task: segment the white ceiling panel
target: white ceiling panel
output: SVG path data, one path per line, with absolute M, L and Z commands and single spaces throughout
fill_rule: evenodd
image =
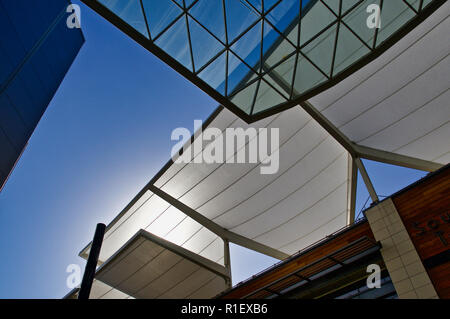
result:
M 113 256 L 98 269 L 96 276 L 96 281 L 101 283 L 91 296 L 97 298 L 109 298 L 113 299 L 130 297 L 139 298 L 183 298 L 189 295 L 194 294 L 208 298 L 213 297 L 227 288 L 226 279 L 229 279 L 227 271 L 224 267 L 212 261 L 173 244 L 147 232 L 141 230 Z M 209 286 L 209 282 L 217 282 L 213 289 Z M 217 276 L 220 280 L 216 281 Z

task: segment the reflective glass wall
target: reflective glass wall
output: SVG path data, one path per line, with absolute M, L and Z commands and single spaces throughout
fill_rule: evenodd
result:
M 66 11 L 69 2 L 65 0 L 0 0 L 0 190 L 3 185 L 27 143 L 30 137 L 82 45 L 84 40 L 81 30 L 76 28 L 68 29 L 66 20 L 69 15 Z

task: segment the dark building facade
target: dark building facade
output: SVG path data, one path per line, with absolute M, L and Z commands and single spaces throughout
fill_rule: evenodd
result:
M 84 38 L 81 29 L 67 27 L 67 19 L 71 13 L 66 11 L 71 2 L 64 0 L 0 0 L 0 170 L 0 191 L 6 181 L 48 105 L 62 81 L 84 42 Z

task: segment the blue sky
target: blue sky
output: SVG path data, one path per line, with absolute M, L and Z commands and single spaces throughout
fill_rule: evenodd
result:
M 82 4 L 82 26 L 86 42 L 34 133 L 23 155 L 0 196 L 0 249 L 2 256 L 0 267 L 0 298 L 62 298 L 69 290 L 66 286 L 66 267 L 70 264 L 79 264 L 84 268 L 84 262 L 77 254 L 92 238 L 96 223 L 109 223 L 168 160 L 173 143 L 170 139 L 171 131 L 178 126 L 192 129 L 194 119 L 206 119 L 217 106 L 215 101 Z M 378 193 L 388 195 L 425 175 L 426 173 L 365 161 Z M 274 260 L 238 247 L 232 246 L 233 281 L 238 282 L 272 264 Z M 358 211 L 369 196 L 359 182 Z

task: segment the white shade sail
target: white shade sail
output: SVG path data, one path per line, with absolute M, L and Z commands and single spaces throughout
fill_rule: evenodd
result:
M 140 230 L 143 229 L 202 256 L 216 262 L 223 264 L 224 248 L 223 240 L 215 234 L 198 223 L 150 191 L 146 191 L 137 201 L 114 222 L 110 224 L 105 234 L 99 259 L 102 263 L 107 260 L 134 235 Z M 81 253 L 81 257 L 86 257 L 89 251 L 89 245 Z
M 97 284 L 91 294 L 91 298 L 125 298 L 129 296 L 136 298 L 211 298 L 229 287 L 227 283 L 230 279 L 226 268 L 218 264 L 144 231 L 139 231 L 136 235 L 105 263 L 99 269 L 96 274 Z
M 449 103 L 450 45 L 448 34 L 450 27 L 450 4 L 449 1 L 381 56 L 332 88 L 316 96 L 309 101 L 344 134 L 351 140 L 358 144 L 395 153 L 443 164 L 450 162 L 450 107 Z
M 208 127 L 224 129 L 228 127 L 256 127 L 279 128 L 280 135 L 279 160 L 279 171 L 274 174 L 263 175 L 260 171 L 261 163 L 253 164 L 217 164 L 195 163 L 195 159 L 186 164 L 175 163 L 154 182 L 155 186 L 224 228 L 258 242 L 289 254 L 293 253 L 346 225 L 348 213 L 349 165 L 349 154 L 328 133 L 303 110 L 298 107 L 249 125 L 224 108 Z M 202 150 L 208 149 L 212 145 L 207 143 Z M 191 154 L 189 146 L 185 151 Z

